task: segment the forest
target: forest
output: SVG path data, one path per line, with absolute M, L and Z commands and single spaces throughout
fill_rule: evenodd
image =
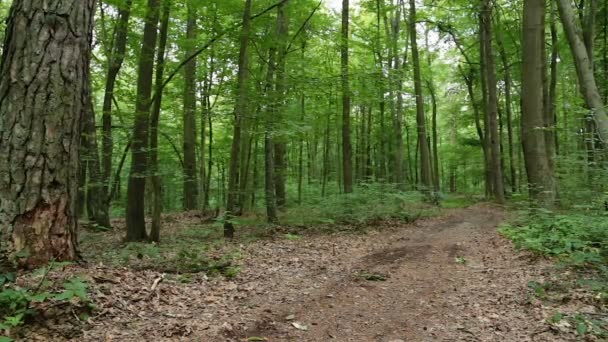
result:
M 297 341 L 600 341 L 608 339 L 608 124 L 608 0 L 15 0 L 0 2 L 0 238 L 0 341 Z

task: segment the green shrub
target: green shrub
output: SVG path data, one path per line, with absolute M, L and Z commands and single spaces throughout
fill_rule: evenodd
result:
M 502 234 L 513 240 L 517 247 L 528 249 L 534 252 L 557 257 L 570 264 L 577 266 L 590 265 L 602 267 L 608 262 L 608 221 L 605 216 L 580 213 L 573 213 L 566 215 L 557 215 L 553 216 L 549 213 L 542 213 L 531 218 L 528 222 L 518 226 L 506 226 L 501 229 Z

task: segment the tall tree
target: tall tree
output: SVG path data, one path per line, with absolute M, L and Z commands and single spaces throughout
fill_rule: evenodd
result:
M 110 50 L 110 55 L 108 56 L 107 69 L 105 80 L 106 81 L 103 100 L 102 119 L 102 180 L 104 191 L 104 201 L 107 208 L 111 202 L 109 186 L 111 180 L 113 152 L 112 113 L 112 107 L 116 82 L 119 73 L 122 67 L 125 57 L 127 42 L 128 27 L 131 13 L 132 0 L 126 0 L 123 7 L 119 8 L 117 23 L 115 29 L 115 36 L 113 40 L 113 45 Z
M 287 15 L 286 6 L 289 1 L 287 0 L 278 7 L 277 24 L 277 35 L 276 39 L 278 40 L 277 59 L 275 88 L 274 119 L 280 122 L 283 121 L 280 114 L 285 102 L 286 82 L 286 65 L 288 42 L 288 27 L 289 19 Z M 274 135 L 274 165 L 275 171 L 274 175 L 275 179 L 274 181 L 277 206 L 281 208 L 286 205 L 286 188 L 285 183 L 287 143 L 283 134 Z
M 497 85 L 493 49 L 492 14 L 492 5 L 490 0 L 483 0 L 482 11 L 482 29 L 484 30 L 482 46 L 484 50 L 485 66 L 488 95 L 486 109 L 489 120 L 485 125 L 489 125 L 489 136 L 487 140 L 490 145 L 492 176 L 492 192 L 495 199 L 500 203 L 504 203 L 505 201 L 500 142 L 500 138 L 498 120 L 498 104 Z
M 233 238 L 234 234 L 234 226 L 231 220 L 239 209 L 238 199 L 239 182 L 238 175 L 240 155 L 242 123 L 243 117 L 246 113 L 248 106 L 248 93 L 247 84 L 249 77 L 249 66 L 248 57 L 249 39 L 251 31 L 251 0 L 246 0 L 242 23 L 242 28 L 240 38 L 240 47 L 238 63 L 237 89 L 236 96 L 237 96 L 234 113 L 234 121 L 232 143 L 229 166 L 228 179 L 228 192 L 226 212 L 224 227 L 224 236 L 227 238 Z
M 416 116 L 417 128 L 418 144 L 420 160 L 420 174 L 421 190 L 426 193 L 430 192 L 432 183 L 431 176 L 431 172 L 430 151 L 427 139 L 426 123 L 422 83 L 421 68 L 417 41 L 416 22 L 417 18 L 416 11 L 416 0 L 410 0 L 410 17 L 409 19 L 412 60 L 414 71 L 414 83 L 416 99 Z
M 197 63 L 196 58 L 192 58 L 184 67 L 184 93 L 183 102 L 184 106 L 183 125 L 184 181 L 183 183 L 184 201 L 183 205 L 185 210 L 193 210 L 197 208 L 198 204 L 197 196 L 198 196 L 197 174 L 196 157 L 196 140 L 197 136 L 196 119 L 196 79 Z M 186 58 L 192 56 L 196 51 L 194 44 L 197 36 L 197 13 L 192 0 L 187 1 L 187 21 L 185 50 Z
M 574 59 L 581 92 L 588 107 L 592 112 L 592 118 L 596 125 L 599 137 L 604 145 L 608 142 L 608 116 L 603 103 L 594 75 L 593 69 L 586 45 L 583 40 L 580 28 L 569 0 L 557 0 L 557 5 L 560 15 L 562 24 Z
M 77 258 L 77 227 L 76 206 L 79 166 L 80 119 L 88 104 L 89 66 L 95 0 L 39 0 L 30 2 L 14 1 L 9 14 L 0 71 L 0 157 L 0 227 L 0 273 L 9 260 L 21 254 L 20 265 L 33 268 L 52 260 L 73 260 Z
M 144 200 L 146 180 L 148 173 L 148 140 L 150 105 L 154 71 L 154 61 L 157 38 L 157 32 L 159 17 L 159 6 L 160 0 L 148 0 L 142 42 L 142 46 L 139 58 L 136 105 L 133 131 L 131 164 L 127 194 L 126 216 L 127 230 L 126 241 L 144 241 L 147 236 L 145 220 Z
M 352 153 L 351 139 L 350 134 L 350 121 L 351 103 L 349 77 L 349 0 L 342 0 L 342 18 L 341 41 L 341 68 L 342 90 L 342 164 L 344 192 L 350 194 L 353 190 Z
M 545 144 L 544 132 L 538 127 L 544 127 L 543 73 L 545 73 L 544 67 L 545 31 L 545 0 L 524 0 L 522 51 L 522 109 L 521 128 L 522 140 L 530 197 L 540 205 L 547 207 L 553 206 L 555 199 L 555 184 Z
M 158 48 L 156 60 L 155 91 L 155 95 L 150 118 L 150 141 L 149 166 L 151 177 L 150 177 L 152 189 L 152 219 L 150 233 L 150 241 L 160 242 L 161 219 L 163 198 L 162 193 L 162 181 L 159 172 L 158 150 L 159 124 L 163 94 L 162 86 L 163 82 L 165 66 L 165 52 L 166 48 L 171 6 L 171 0 L 163 0 L 163 8 L 158 43 Z

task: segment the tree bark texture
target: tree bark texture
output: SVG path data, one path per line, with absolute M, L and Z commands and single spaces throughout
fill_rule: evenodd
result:
M 87 108 L 87 92 L 89 85 L 89 65 L 95 0 L 38 0 L 34 1 L 14 1 L 7 22 L 4 52 L 0 68 L 0 135 L 0 168 L 0 268 L 8 264 L 8 260 L 23 252 L 24 257 L 19 259 L 20 266 L 33 268 L 52 260 L 73 260 L 77 258 L 77 219 L 76 215 L 79 167 L 80 127 L 81 115 Z

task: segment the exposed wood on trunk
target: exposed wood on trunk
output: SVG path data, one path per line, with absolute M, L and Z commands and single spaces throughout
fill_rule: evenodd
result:
M 77 260 L 77 219 L 76 215 L 79 167 L 80 127 L 82 113 L 88 109 L 89 67 L 95 0 L 39 0 L 30 2 L 17 1 L 13 3 L 6 25 L 6 34 L 0 72 L 0 161 L 0 274 L 18 252 L 24 255 L 17 260 L 21 267 L 34 268 L 53 260 Z

